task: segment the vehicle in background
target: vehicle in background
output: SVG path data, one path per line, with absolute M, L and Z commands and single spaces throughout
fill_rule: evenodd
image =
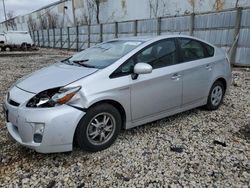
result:
M 0 36 L 0 51 L 10 51 L 14 49 L 18 49 L 27 50 L 31 49 L 34 45 L 34 43 L 29 33 L 30 32 L 24 31 L 6 31 L 8 32 L 1 33 Z
M 6 39 L 4 35 L 4 33 L 0 33 L 0 51 L 3 51 L 4 49 L 4 44 L 6 43 Z

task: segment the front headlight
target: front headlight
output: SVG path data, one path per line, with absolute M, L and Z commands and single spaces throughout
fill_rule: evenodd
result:
M 70 101 L 81 88 L 81 86 L 76 86 L 78 87 L 67 87 L 50 89 L 42 92 L 38 94 L 31 99 L 29 101 L 26 106 L 29 107 L 37 108 L 38 107 L 53 107 L 57 105 L 61 105 L 66 103 Z

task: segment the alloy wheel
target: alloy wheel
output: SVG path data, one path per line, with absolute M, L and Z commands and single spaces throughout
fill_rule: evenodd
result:
M 115 130 L 116 122 L 114 116 L 108 113 L 100 113 L 98 114 L 92 118 L 88 125 L 86 135 L 87 133 L 87 138 L 90 143 L 94 145 L 100 145 L 104 144 L 110 140 L 114 134 Z
M 223 95 L 223 88 L 222 90 L 221 86 L 217 85 L 217 86 L 213 88 L 211 95 L 211 101 L 214 106 L 218 106 L 220 103 L 222 99 Z

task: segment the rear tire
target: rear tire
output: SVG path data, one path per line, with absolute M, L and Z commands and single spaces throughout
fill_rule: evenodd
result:
M 111 146 L 114 142 L 119 134 L 121 127 L 122 122 L 121 120 L 121 116 L 119 112 L 116 108 L 109 104 L 101 104 L 90 108 L 84 116 L 80 121 L 77 127 L 76 132 L 76 141 L 79 146 L 81 149 L 90 151 L 95 152 L 106 149 L 107 148 Z
M 205 107 L 208 110 L 217 110 L 220 106 L 223 101 L 224 96 L 225 92 L 225 89 L 223 83 L 219 81 L 216 81 L 211 88 L 209 94 L 207 101 L 207 103 Z

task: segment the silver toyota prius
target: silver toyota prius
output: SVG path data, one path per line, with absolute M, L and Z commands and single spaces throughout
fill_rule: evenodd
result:
M 4 103 L 4 108 L 6 115 L 8 133 L 19 143 L 42 153 L 62 152 L 71 151 L 74 143 L 84 150 L 97 151 L 107 148 L 115 141 L 121 129 L 128 129 L 203 105 L 209 110 L 216 110 L 221 105 L 223 98 L 231 83 L 231 68 L 226 53 L 222 50 L 208 43 L 193 37 L 178 35 L 169 35 L 157 37 L 140 37 L 116 39 L 96 45 L 59 62 L 31 74 L 17 81 L 9 90 Z

